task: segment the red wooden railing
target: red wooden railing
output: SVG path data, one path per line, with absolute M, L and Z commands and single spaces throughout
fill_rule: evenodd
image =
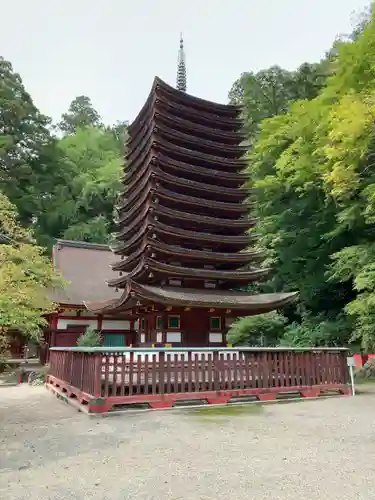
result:
M 105 412 L 117 405 L 141 403 L 148 403 L 152 408 L 173 406 L 177 400 L 204 399 L 209 403 L 226 403 L 234 397 L 253 396 L 260 400 L 275 399 L 279 393 L 298 392 L 303 396 L 317 396 L 326 390 L 335 390 L 341 393 L 348 393 L 347 349 L 337 349 L 233 348 L 229 349 L 215 348 L 197 349 L 185 348 L 155 349 L 149 350 L 137 348 L 108 349 L 98 348 L 51 348 L 50 353 L 50 372 L 47 385 L 76 399 L 82 404 L 87 404 L 91 412 Z

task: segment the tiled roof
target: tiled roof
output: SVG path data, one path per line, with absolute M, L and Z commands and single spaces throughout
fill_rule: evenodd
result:
M 55 292 L 52 298 L 57 302 L 72 305 L 81 305 L 85 301 L 92 301 L 116 299 L 120 298 L 120 293 L 111 288 L 106 284 L 106 280 L 114 274 L 110 267 L 116 258 L 107 245 L 65 240 L 58 240 L 53 248 L 53 262 L 55 269 L 59 270 L 64 278 L 68 283 L 64 290 Z

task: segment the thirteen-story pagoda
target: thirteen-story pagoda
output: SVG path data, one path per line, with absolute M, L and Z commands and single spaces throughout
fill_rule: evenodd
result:
M 247 148 L 241 145 L 245 138 L 241 131 L 240 107 L 214 103 L 187 94 L 185 59 L 181 39 L 176 90 L 156 77 L 146 102 L 136 119 L 128 128 L 127 161 L 123 179 L 124 189 L 118 205 L 118 225 L 117 242 L 113 249 L 118 259 L 112 267 L 117 276 L 107 283 L 122 293 L 119 298 L 105 303 L 87 304 L 87 308 L 106 314 L 130 313 L 139 316 L 138 345 L 165 344 L 191 346 L 222 345 L 226 342 L 225 332 L 234 317 L 264 313 L 289 304 L 295 300 L 296 293 L 256 294 L 232 291 L 265 277 L 269 270 L 259 267 L 263 254 L 250 248 L 254 237 L 247 232 L 257 223 L 251 215 L 251 205 L 247 202 L 249 191 L 244 186 L 249 177 L 245 171 L 247 163 L 243 156 Z

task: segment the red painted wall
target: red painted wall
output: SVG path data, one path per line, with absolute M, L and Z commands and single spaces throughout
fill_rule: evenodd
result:
M 223 341 L 217 344 L 209 342 L 210 324 L 209 317 L 221 316 L 221 328 L 217 330 L 212 330 L 212 333 L 222 333 L 226 331 L 225 326 L 225 314 L 218 312 L 210 312 L 207 310 L 195 310 L 187 311 L 175 309 L 171 311 L 159 312 L 150 312 L 145 314 L 145 344 L 149 345 L 156 344 L 156 333 L 161 330 L 156 328 L 156 318 L 161 315 L 163 319 L 163 332 L 164 330 L 163 340 L 158 346 L 168 342 L 166 338 L 166 331 L 175 332 L 181 332 L 182 336 L 182 343 L 171 343 L 175 346 L 193 347 L 226 346 L 226 337 L 223 333 Z M 180 328 L 168 328 L 168 316 L 176 316 L 180 316 Z
M 369 359 L 375 357 L 375 354 L 371 354 L 365 355 L 355 354 L 354 356 L 356 364 L 356 368 L 362 368 L 362 367 L 366 362 Z

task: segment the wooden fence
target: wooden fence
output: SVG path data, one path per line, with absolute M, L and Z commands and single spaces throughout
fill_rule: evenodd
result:
M 149 350 L 138 348 L 74 348 L 50 348 L 50 372 L 47 382 L 48 386 L 55 391 L 88 406 L 88 412 L 109 412 L 114 406 L 145 403 L 153 408 L 170 407 L 182 400 L 204 400 L 212 404 L 226 404 L 233 398 L 254 397 L 261 401 L 274 399 L 282 394 L 297 393 L 304 397 L 314 397 L 331 390 L 348 394 L 347 349 L 229 348 L 218 348 L 157 348 Z

